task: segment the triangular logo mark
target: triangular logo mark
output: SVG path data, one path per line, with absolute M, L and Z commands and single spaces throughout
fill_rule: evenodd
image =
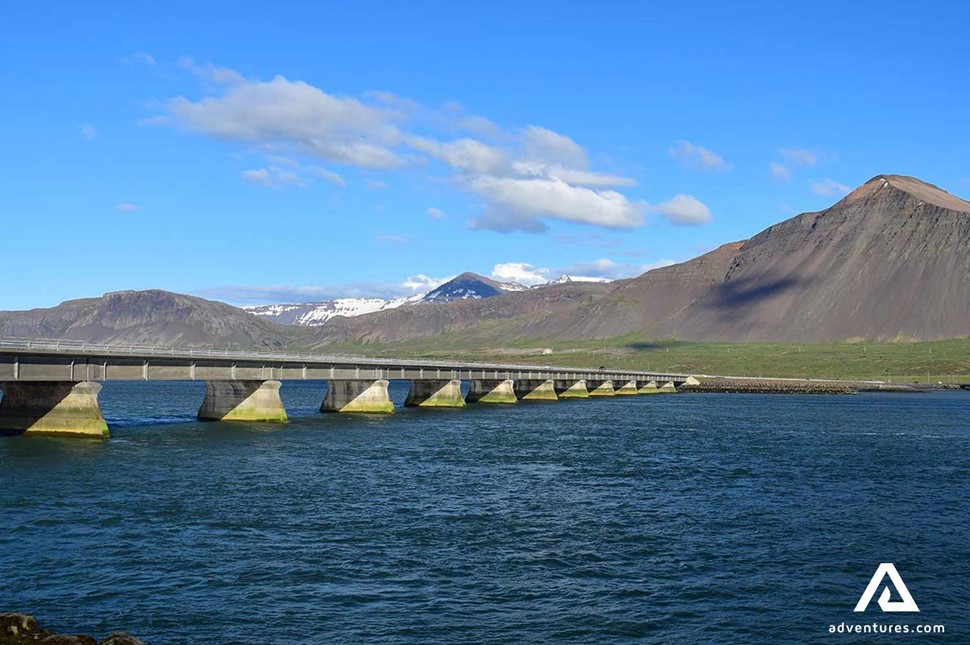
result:
M 879 586 L 887 575 L 901 600 L 895 601 L 890 600 L 891 595 L 889 587 L 885 587 L 877 602 L 883 612 L 919 612 L 920 610 L 895 567 L 893 563 L 881 563 L 869 583 L 854 609 L 855 612 L 864 612 L 867 608 Z

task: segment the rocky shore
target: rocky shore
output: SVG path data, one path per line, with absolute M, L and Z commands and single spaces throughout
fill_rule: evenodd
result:
M 33 616 L 16 613 L 0 613 L 0 645 L 22 645 L 33 644 L 56 645 L 145 645 L 143 642 L 123 632 L 116 632 L 99 641 L 91 636 L 83 635 L 76 635 L 56 634 L 38 626 L 37 622 Z
M 802 379 L 716 378 L 701 378 L 699 383 L 681 386 L 677 391 L 686 392 L 708 392 L 770 394 L 850 394 L 873 391 L 902 392 L 918 392 L 914 388 L 904 385 L 859 381 L 833 381 Z

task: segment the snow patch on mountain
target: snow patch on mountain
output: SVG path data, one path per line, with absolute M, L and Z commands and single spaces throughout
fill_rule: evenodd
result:
M 575 283 L 609 283 L 613 281 L 608 278 L 588 276 L 577 276 L 564 274 L 558 278 L 542 285 L 538 285 L 539 287 L 558 284 Z
M 521 292 L 552 285 L 574 282 L 611 282 L 603 278 L 564 275 L 556 280 L 540 285 L 528 287 L 516 282 L 501 282 L 472 273 L 464 273 L 427 292 L 394 299 L 370 298 L 341 298 L 328 301 L 247 306 L 241 308 L 248 312 L 279 324 L 303 326 L 323 326 L 338 315 L 349 318 L 395 308 L 430 303 L 445 303 L 459 300 L 482 299 L 513 292 Z

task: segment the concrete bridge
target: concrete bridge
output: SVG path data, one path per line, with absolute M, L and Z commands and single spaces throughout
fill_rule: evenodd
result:
M 97 399 L 103 381 L 205 380 L 206 393 L 197 417 L 202 420 L 286 423 L 287 415 L 279 393 L 282 380 L 316 380 L 328 382 L 321 412 L 391 414 L 395 409 L 388 395 L 388 380 L 405 380 L 411 383 L 405 406 L 458 408 L 474 404 L 513 404 L 519 401 L 536 401 L 675 392 L 679 385 L 693 380 L 689 375 L 603 369 L 377 358 L 341 355 L 242 352 L 201 349 L 101 345 L 66 340 L 0 339 L 0 433 L 7 434 L 45 434 L 107 437 L 108 431 Z M 462 394 L 462 381 L 470 382 L 467 397 Z

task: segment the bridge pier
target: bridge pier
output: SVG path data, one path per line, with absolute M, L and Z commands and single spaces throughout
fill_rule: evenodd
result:
M 602 396 L 614 396 L 615 393 L 612 380 L 598 381 L 587 380 L 587 385 L 589 396 L 593 397 Z
M 633 380 L 623 384 L 623 385 L 614 391 L 616 395 L 634 395 L 638 394 L 637 382 Z
M 503 380 L 489 379 L 473 379 L 466 400 L 470 403 L 478 402 L 483 403 L 513 404 L 517 402 L 516 393 L 514 387 L 514 382 L 510 379 Z
M 375 381 L 363 380 L 353 380 L 329 381 L 327 392 L 321 407 L 321 412 L 376 413 L 381 414 L 394 413 L 394 407 L 389 397 L 387 380 L 380 379 Z
M 587 390 L 587 382 L 583 380 L 574 381 L 570 380 L 554 380 L 554 386 L 558 399 L 585 398 L 589 398 L 589 393 Z
M 676 388 L 672 380 L 657 388 L 659 393 L 676 393 Z
M 101 384 L 94 382 L 45 381 L 41 382 L 8 382 L 0 384 L 4 394 L 0 407 L 0 434 L 44 435 L 107 438 L 109 433 L 98 402 L 98 395 L 102 388 Z
M 411 381 L 409 392 L 404 406 L 413 407 L 429 407 L 462 408 L 466 405 L 461 392 L 461 381 L 456 379 L 449 380 L 429 379 L 416 379 Z
M 279 394 L 281 382 L 276 380 L 239 380 L 237 381 L 206 381 L 206 392 L 204 401 L 198 413 L 198 419 L 204 421 L 225 421 L 286 423 L 288 419 Z
M 554 385 L 554 380 L 515 380 L 515 391 L 517 396 L 520 400 L 539 401 L 554 401 L 558 400 Z
M 655 380 L 651 380 L 644 383 L 638 390 L 638 394 L 658 394 L 658 389 L 657 384 Z

